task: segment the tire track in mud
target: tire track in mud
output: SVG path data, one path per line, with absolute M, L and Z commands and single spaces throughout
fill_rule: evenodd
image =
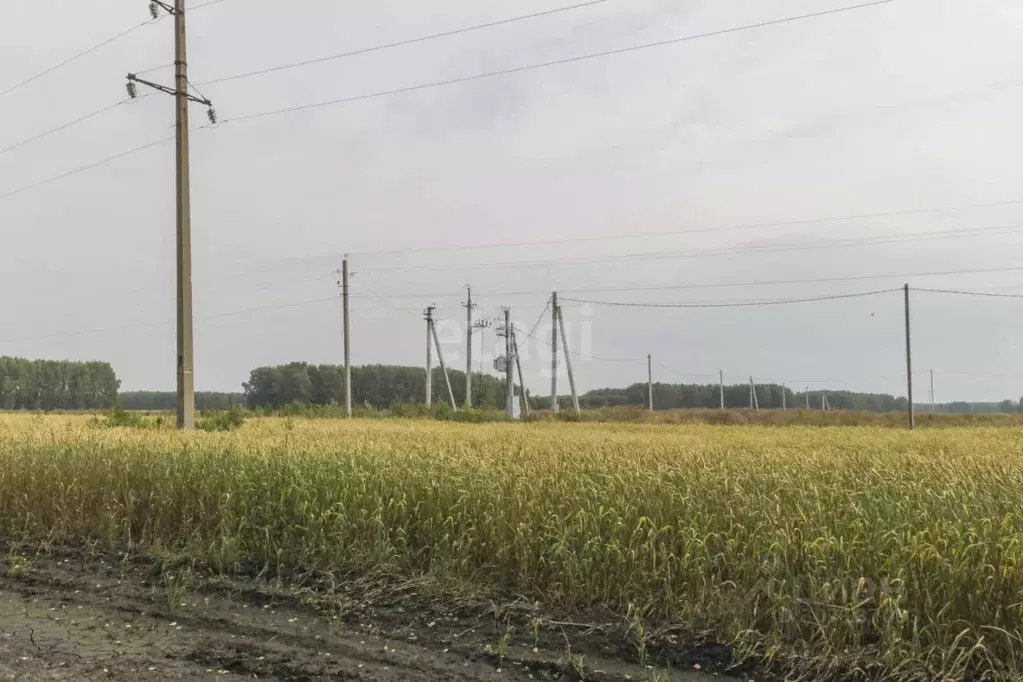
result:
M 0 680 L 126 680 L 149 679 L 206 680 L 274 679 L 301 682 L 328 680 L 474 682 L 484 680 L 590 680 L 594 682 L 661 681 L 707 682 L 711 676 L 680 670 L 656 670 L 604 655 L 591 647 L 584 656 L 533 647 L 524 633 L 513 636 L 494 622 L 461 616 L 455 608 L 448 617 L 434 613 L 410 614 L 401 606 L 387 605 L 331 615 L 308 606 L 294 596 L 269 594 L 248 583 L 232 588 L 190 590 L 157 585 L 152 564 L 85 561 L 80 558 L 36 557 L 25 568 L 0 574 Z

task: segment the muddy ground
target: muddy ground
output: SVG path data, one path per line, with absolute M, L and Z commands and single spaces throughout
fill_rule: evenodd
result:
M 623 624 L 560 620 L 521 604 L 498 608 L 478 601 L 455 605 L 425 598 L 411 585 L 364 583 L 283 587 L 270 581 L 201 579 L 187 567 L 172 568 L 147 561 L 51 552 L 47 557 L 9 554 L 0 565 L 0 680 L 230 680 L 253 679 L 306 681 L 327 680 L 454 680 L 591 680 L 595 682 L 670 681 L 703 682 L 736 674 L 727 670 L 732 654 L 724 647 L 685 645 L 671 635 L 645 648 Z M 747 671 L 735 679 L 756 679 Z

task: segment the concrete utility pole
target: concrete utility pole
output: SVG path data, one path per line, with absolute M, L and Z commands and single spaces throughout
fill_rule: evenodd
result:
M 806 409 L 809 410 L 811 409 L 810 400 L 809 388 L 807 385 L 804 395 L 806 403 Z
M 569 349 L 562 311 L 560 305 L 556 309 L 556 329 L 560 327 L 560 333 L 564 351 L 566 368 L 568 375 L 571 393 L 573 408 L 577 415 L 581 414 L 581 411 L 571 362 Z
M 934 379 L 934 371 L 932 368 L 930 371 L 930 412 L 933 414 L 935 410 L 935 402 Z
M 440 344 L 435 325 L 431 319 L 430 324 L 430 328 L 433 340 L 437 353 L 439 364 L 443 374 L 451 406 L 453 410 L 457 411 L 457 405 L 454 397 L 451 383 L 443 357 L 442 349 Z
M 752 376 L 750 378 L 750 408 L 755 411 L 759 411 L 759 403 L 754 380 Z
M 432 345 L 433 323 L 433 313 L 436 307 L 431 305 L 425 310 L 425 319 L 427 323 L 426 350 L 426 374 L 425 397 L 425 404 L 428 409 L 432 406 Z
M 648 408 L 650 412 L 654 411 L 653 385 L 652 372 L 652 354 L 648 354 L 647 361 L 648 359 Z
M 782 411 L 787 411 L 787 389 L 785 384 L 783 382 L 782 387 Z
M 506 413 L 509 419 L 514 419 L 514 392 L 513 373 L 514 369 L 512 328 L 510 318 L 511 312 L 509 307 L 504 308 L 504 316 L 505 322 L 504 326 L 505 344 L 505 364 L 506 390 Z
M 350 312 L 349 263 L 347 256 L 343 261 L 342 272 L 344 347 L 345 400 L 346 416 L 352 418 L 352 389 L 350 343 Z
M 905 313 L 906 345 L 907 390 L 909 425 L 910 430 L 915 429 L 915 410 L 913 400 L 912 346 L 911 341 L 910 293 L 910 288 L 908 282 L 904 287 Z
M 551 408 L 553 415 L 559 412 L 557 385 L 558 369 L 558 340 L 559 312 L 558 296 L 557 292 L 553 292 L 551 301 L 552 313 L 552 326 L 551 347 L 552 355 L 551 378 Z
M 514 327 L 512 329 L 512 342 L 515 361 L 520 388 L 520 403 L 523 417 L 530 417 L 530 409 L 524 381 L 524 377 L 521 364 L 521 358 Z
M 473 311 L 476 306 L 472 301 L 471 286 L 467 286 L 467 301 L 463 305 L 467 311 L 466 338 L 466 377 L 465 400 L 465 408 L 472 408 L 472 335 L 474 330 L 473 319 Z
M 725 410 L 724 378 L 723 380 L 723 370 L 719 370 L 719 386 L 720 408 L 721 410 Z
M 177 285 L 176 323 L 177 427 L 191 430 L 195 425 L 194 359 L 193 348 L 193 309 L 191 237 L 189 144 L 189 102 L 193 101 L 207 106 L 210 123 L 216 123 L 216 116 L 210 100 L 190 95 L 187 71 L 187 42 L 185 5 L 184 0 L 175 0 L 173 5 L 161 0 L 154 0 L 150 5 L 150 11 L 154 19 L 158 18 L 160 8 L 174 17 L 175 43 L 175 87 L 171 88 L 138 78 L 135 74 L 128 74 L 127 90 L 130 98 L 136 99 L 138 83 L 175 97 L 176 105 L 176 239 Z

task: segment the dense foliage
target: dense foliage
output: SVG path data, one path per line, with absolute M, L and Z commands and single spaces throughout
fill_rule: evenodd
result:
M 166 411 L 177 410 L 177 396 L 176 392 L 146 391 L 135 391 L 133 392 L 120 392 L 119 397 L 123 409 L 131 411 Z M 228 410 L 233 407 L 245 405 L 245 395 L 241 393 L 213 392 L 197 392 L 195 396 L 197 410 Z
M 292 363 L 287 365 L 257 368 L 251 372 L 249 380 L 244 385 L 246 401 L 249 408 L 275 408 L 293 404 L 324 405 L 344 403 L 344 368 L 332 365 L 312 365 L 305 363 Z M 367 405 L 376 409 L 387 409 L 395 405 L 424 402 L 426 373 L 423 368 L 379 365 L 352 368 L 352 391 L 354 405 Z M 505 403 L 504 382 L 488 375 L 475 375 L 473 385 L 474 405 L 480 407 L 503 409 Z M 432 394 L 434 403 L 449 401 L 443 373 L 439 368 L 435 368 L 432 379 Z M 448 369 L 456 404 L 463 405 L 465 396 L 465 372 Z
M 906 410 L 906 400 L 889 395 L 857 393 L 846 391 L 824 391 L 796 392 L 778 385 L 767 384 L 755 386 L 760 409 L 779 409 L 785 406 L 790 408 L 805 407 L 809 398 L 810 408 L 821 408 L 822 396 L 826 396 L 830 409 L 856 411 L 885 412 Z M 661 410 L 703 408 L 718 408 L 720 404 L 720 388 L 719 384 L 695 385 L 685 385 L 654 383 L 654 408 Z M 591 391 L 580 397 L 580 405 L 585 408 L 628 406 L 646 406 L 648 399 L 648 387 L 646 383 L 637 383 L 623 389 L 609 388 Z M 750 407 L 750 388 L 748 384 L 724 386 L 725 409 L 744 409 Z M 541 408 L 549 406 L 549 399 L 539 399 L 538 403 Z
M 84 362 L 37 360 L 9 357 L 0 357 L 0 409 L 11 410 L 74 410 L 107 409 L 112 406 L 116 398 L 120 384 L 111 365 L 104 362 Z

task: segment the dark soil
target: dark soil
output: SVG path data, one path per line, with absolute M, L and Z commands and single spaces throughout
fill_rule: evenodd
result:
M 0 680 L 219 680 L 262 679 L 298 681 L 337 680 L 410 680 L 437 681 L 513 680 L 672 681 L 703 682 L 725 675 L 732 656 L 729 648 L 686 644 L 673 636 L 651 639 L 642 658 L 627 625 L 563 619 L 539 612 L 537 605 L 512 604 L 500 607 L 478 600 L 459 603 L 432 598 L 414 584 L 364 580 L 330 584 L 298 580 L 285 587 L 272 581 L 217 578 L 186 567 L 125 558 L 91 557 L 71 552 L 36 556 L 0 556 Z

